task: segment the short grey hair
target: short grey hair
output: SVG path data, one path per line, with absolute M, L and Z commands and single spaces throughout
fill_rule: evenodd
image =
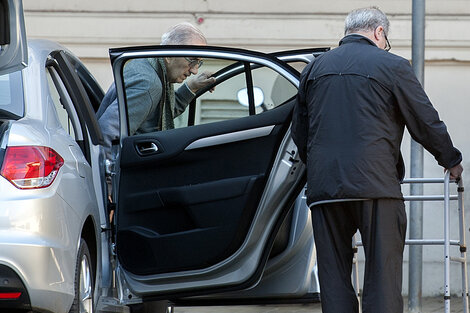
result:
M 206 43 L 208 42 L 205 37 L 201 31 L 191 24 L 187 22 L 183 22 L 175 25 L 162 35 L 161 41 L 161 45 L 187 45 L 191 44 L 191 41 L 195 39 L 199 39 Z
M 370 31 L 374 31 L 377 27 L 382 26 L 384 29 L 385 35 L 388 35 L 390 23 L 386 15 L 377 7 L 370 7 L 366 8 L 362 8 L 351 11 L 348 15 L 345 20 L 345 35 L 362 31 L 368 32 Z

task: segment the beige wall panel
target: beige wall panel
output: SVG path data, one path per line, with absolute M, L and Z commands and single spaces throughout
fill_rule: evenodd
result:
M 135 1 L 119 0 L 66 0 L 24 0 L 24 6 L 26 10 L 67 11 L 112 12 L 185 12 L 198 14 L 208 12 L 268 13 L 344 13 L 356 8 L 374 5 L 378 6 L 388 14 L 409 14 L 411 10 L 411 0 L 379 0 L 375 1 L 361 0 L 342 0 L 332 1 L 310 0 L 296 0 L 292 1 L 278 0 L 264 0 L 260 1 L 242 0 L 237 1 L 217 0 L 178 0 L 174 1 L 158 0 L 139 0 Z M 426 9 L 428 14 L 466 14 L 470 14 L 470 6 L 467 0 L 426 0 Z
M 115 13 L 70 13 L 26 12 L 27 35 L 32 38 L 46 38 L 81 48 L 75 52 L 81 57 L 106 57 L 108 48 L 115 46 L 158 44 L 161 36 L 170 26 L 183 20 L 197 24 L 193 16 L 187 14 Z M 343 16 L 327 15 L 316 16 L 298 13 L 294 16 L 276 15 L 268 15 L 210 14 L 198 26 L 206 35 L 210 44 L 217 45 L 242 47 L 259 50 L 268 51 L 316 46 L 336 46 L 343 33 Z M 465 29 L 470 23 L 470 17 L 439 18 L 429 17 L 426 23 L 426 34 L 429 59 L 455 59 L 470 60 L 470 32 L 456 32 L 455 29 Z M 394 52 L 408 58 L 410 57 L 411 33 L 411 22 L 409 17 L 392 17 L 390 38 Z

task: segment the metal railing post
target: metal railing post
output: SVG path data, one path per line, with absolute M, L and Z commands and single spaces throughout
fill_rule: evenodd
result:
M 415 74 L 422 85 L 424 86 L 424 55 L 425 0 L 412 0 L 412 66 Z M 409 286 L 408 311 L 414 313 L 420 313 L 422 306 L 422 255 L 423 247 L 419 245 L 409 247 Z M 410 216 L 409 239 L 419 239 L 423 238 L 423 203 L 414 201 L 410 203 Z M 423 177 L 423 147 L 413 140 L 411 141 L 411 177 Z M 423 188 L 422 184 L 411 184 L 410 189 L 410 195 L 423 195 Z
M 445 263 L 444 272 L 444 305 L 445 313 L 450 313 L 450 209 L 449 178 L 450 174 L 447 170 L 444 181 L 444 259 Z
M 467 262 L 467 252 L 466 241 L 465 212 L 463 200 L 463 194 L 464 190 L 463 183 L 463 179 L 459 179 L 457 191 L 458 191 L 458 197 L 459 219 L 460 246 L 461 262 L 461 280 L 462 284 L 463 310 L 464 313 L 469 313 L 468 283 Z

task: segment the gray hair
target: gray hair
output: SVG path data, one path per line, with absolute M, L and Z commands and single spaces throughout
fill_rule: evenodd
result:
M 162 35 L 161 41 L 161 45 L 186 45 L 191 44 L 192 39 L 199 39 L 206 43 L 208 42 L 205 37 L 201 31 L 191 24 L 186 22 L 184 22 L 175 25 Z
M 377 7 L 371 7 L 367 8 L 362 8 L 351 11 L 348 15 L 345 20 L 345 35 L 362 31 L 368 32 L 370 31 L 374 31 L 377 27 L 382 26 L 384 29 L 385 35 L 388 35 L 390 23 L 386 15 Z

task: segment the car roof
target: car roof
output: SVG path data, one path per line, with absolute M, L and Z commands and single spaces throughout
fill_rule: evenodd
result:
M 60 44 L 56 42 L 50 40 L 42 39 L 29 39 L 28 41 L 28 45 L 29 53 L 34 54 L 35 60 L 31 60 L 31 56 L 29 61 L 34 61 L 43 60 L 47 59 L 47 56 L 53 51 L 60 50 L 64 50 L 69 52 L 70 54 L 70 51 Z
M 66 50 L 64 47 L 57 43 L 49 40 L 39 39 L 30 39 L 28 42 L 28 66 L 23 70 L 23 79 L 25 99 L 25 116 L 37 119 L 44 119 L 47 113 L 46 106 L 37 104 L 43 104 L 48 102 L 48 86 L 45 73 L 46 69 L 45 65 L 48 57 L 52 51 L 62 50 Z

